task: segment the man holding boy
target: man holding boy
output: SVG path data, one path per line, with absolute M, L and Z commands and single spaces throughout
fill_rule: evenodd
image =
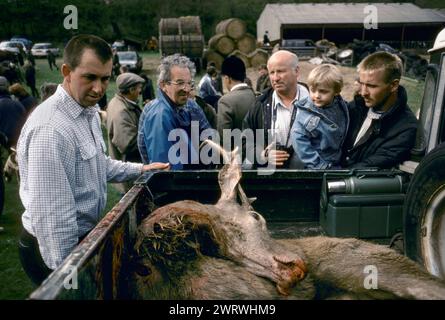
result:
M 290 131 L 296 116 L 296 102 L 308 96 L 309 94 L 305 86 L 298 83 L 299 72 L 298 57 L 289 51 L 285 50 L 279 50 L 272 55 L 268 60 L 267 67 L 272 87 L 263 92 L 256 100 L 254 107 L 249 110 L 243 122 L 243 129 L 250 129 L 254 132 L 258 129 L 264 129 L 264 136 L 263 145 L 256 140 L 251 147 L 255 147 L 255 152 L 256 160 L 249 159 L 252 150 L 246 150 L 247 159 L 246 163 L 258 165 L 276 166 L 278 168 L 302 168 L 303 166 L 301 162 L 293 151 L 290 136 Z M 257 153 L 261 154 L 258 160 Z M 273 132 L 271 138 L 269 132 Z
M 410 149 L 414 146 L 417 127 L 417 119 L 407 104 L 407 92 L 400 84 L 403 67 L 400 58 L 395 55 L 385 52 L 377 52 L 366 57 L 358 66 L 360 91 L 360 96 L 349 103 L 350 125 L 346 139 L 343 146 L 342 167 L 353 168 L 376 167 L 381 169 L 393 167 L 410 158 Z

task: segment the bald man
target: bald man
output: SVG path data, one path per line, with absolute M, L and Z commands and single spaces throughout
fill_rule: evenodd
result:
M 256 136 L 253 144 L 248 142 L 246 144 L 246 162 L 254 167 L 266 166 L 281 169 L 296 169 L 305 167 L 293 151 L 290 139 L 290 130 L 295 119 L 297 109 L 295 104 L 301 99 L 307 97 L 309 93 L 306 87 L 298 83 L 299 72 L 298 59 L 297 55 L 286 50 L 279 50 L 270 57 L 267 63 L 267 67 L 270 80 L 272 87 L 263 92 L 263 94 L 256 99 L 254 108 L 250 109 L 243 121 L 243 129 L 252 129 L 254 134 L 256 129 L 264 129 L 264 142 L 259 141 Z M 256 154 L 254 159 L 250 158 L 251 154 Z M 251 152 L 253 147 L 255 152 Z

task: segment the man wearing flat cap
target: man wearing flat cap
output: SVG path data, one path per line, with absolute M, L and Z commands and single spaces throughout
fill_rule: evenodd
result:
M 118 160 L 136 162 L 141 162 L 141 160 L 137 145 L 137 136 L 139 119 L 142 111 L 138 104 L 138 100 L 145 80 L 141 77 L 133 73 L 121 73 L 116 80 L 116 84 L 118 91 L 108 104 L 107 111 L 107 125 L 109 152 L 111 158 Z M 115 185 L 118 190 L 123 193 L 127 192 L 130 186 L 128 183 L 119 183 Z
M 223 83 L 229 92 L 224 95 L 218 102 L 217 127 L 223 147 L 224 145 L 224 130 L 242 129 L 242 122 L 249 109 L 253 107 L 255 102 L 255 95 L 252 89 L 243 81 L 246 77 L 246 69 L 242 60 L 235 56 L 229 56 L 222 62 L 221 72 Z M 235 146 L 231 145 L 232 150 Z M 228 141 L 226 143 L 228 147 Z

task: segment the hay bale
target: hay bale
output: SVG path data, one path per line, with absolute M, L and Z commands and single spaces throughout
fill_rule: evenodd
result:
M 237 40 L 237 49 L 242 52 L 246 54 L 248 54 L 252 52 L 256 49 L 256 38 L 252 35 L 247 33 Z
M 207 64 L 212 61 L 214 62 L 217 69 L 220 70 L 221 70 L 221 66 L 224 60 L 224 57 L 219 53 L 214 50 L 210 49 L 209 49 L 205 51 L 203 55 L 205 60 L 207 61 Z
M 198 16 L 184 16 L 179 18 L 181 30 L 182 35 L 183 34 L 191 34 L 198 35 L 202 34 L 200 17 Z
M 235 18 L 233 18 L 229 19 L 223 20 L 218 23 L 216 27 L 216 33 L 218 34 L 220 33 L 225 34 L 235 40 L 240 39 L 246 32 L 246 26 L 245 22 L 239 19 Z
M 258 48 L 249 54 L 248 57 L 249 58 L 251 67 L 258 67 L 263 64 L 267 64 L 267 61 L 269 57 L 268 53 L 266 50 L 260 49 Z
M 229 54 L 235 50 L 235 42 L 230 38 L 224 34 L 217 34 L 215 35 L 209 39 L 209 46 L 211 49 L 216 51 L 220 53 L 224 56 L 228 55 Z
M 175 35 L 179 34 L 180 26 L 180 20 L 177 18 L 161 18 L 159 24 L 159 34 L 162 35 Z
M 204 36 L 200 34 L 183 34 L 182 37 L 182 53 L 190 57 L 201 57 L 204 47 Z
M 162 55 L 170 55 L 176 53 L 181 53 L 182 51 L 182 42 L 181 35 L 161 35 L 159 41 L 159 45 L 160 51 Z
M 229 55 L 234 56 L 235 56 L 239 58 L 243 61 L 246 68 L 246 69 L 250 67 L 250 60 L 248 56 L 244 53 L 239 50 L 235 50 Z

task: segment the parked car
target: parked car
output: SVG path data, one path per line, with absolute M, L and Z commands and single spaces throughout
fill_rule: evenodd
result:
M 18 55 L 19 54 L 21 53 L 19 45 L 15 42 L 9 41 L 2 41 L 0 44 L 0 50 L 2 50 L 12 52 Z
M 120 65 L 122 66 L 126 66 L 128 67 L 128 71 L 137 73 L 141 72 L 143 64 L 141 56 L 135 51 L 118 51 L 117 53 L 119 60 Z
M 124 41 L 120 41 L 118 40 L 114 42 L 113 41 L 112 48 L 115 49 L 117 50 L 115 51 L 125 51 L 127 49 L 126 45 Z
M 51 43 L 35 43 L 31 50 L 31 54 L 35 57 L 47 57 L 49 49 L 56 57 L 60 55 L 60 49 L 56 47 Z
M 316 54 L 316 46 L 314 42 L 312 40 L 308 39 L 283 39 L 281 43 L 280 49 L 287 50 L 292 52 L 296 54 L 299 58 L 308 57 L 314 57 Z
M 24 64 L 24 60 L 26 55 L 25 50 L 23 46 L 20 42 L 8 41 L 4 41 L 0 43 L 0 50 L 9 52 L 13 53 L 16 57 L 15 61 L 22 65 Z
M 31 49 L 33 45 L 33 42 L 23 37 L 15 36 L 11 38 L 10 41 L 17 42 L 18 42 L 22 43 L 27 53 L 28 52 L 31 50 Z

